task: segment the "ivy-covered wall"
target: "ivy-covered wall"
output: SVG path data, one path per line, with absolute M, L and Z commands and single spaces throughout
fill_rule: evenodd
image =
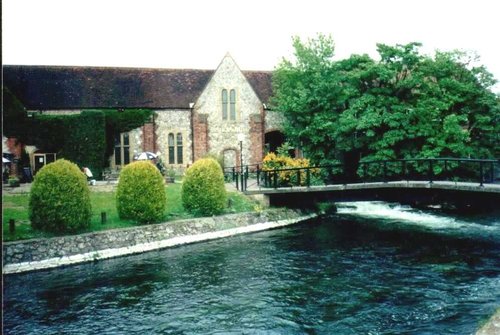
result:
M 28 117 L 26 109 L 21 101 L 5 87 L 3 87 L 3 133 L 5 137 L 13 138 L 24 145 L 33 145 L 44 151 L 57 153 L 57 157 L 67 159 L 82 167 L 87 165 L 98 179 L 102 175 L 102 170 L 109 165 L 109 158 L 113 153 L 115 136 L 121 133 L 130 131 L 141 126 L 152 117 L 153 111 L 149 109 L 111 109 L 85 110 L 78 114 L 64 115 L 48 115 L 38 114 Z
M 106 120 L 106 153 L 105 151 L 106 161 L 113 153 L 115 136 L 121 133 L 130 131 L 141 126 L 152 117 L 154 111 L 147 109 L 109 109 L 105 110 L 93 110 L 88 112 L 103 112 Z
M 5 85 L 2 89 L 2 122 L 3 120 L 2 127 L 3 135 L 6 137 L 14 137 L 20 140 L 22 140 L 27 124 L 26 109 L 19 99 L 14 95 L 11 92 Z
M 32 121 L 33 127 L 32 138 L 28 141 L 45 151 L 56 152 L 59 158 L 65 158 L 75 163 L 81 167 L 88 166 L 95 176 L 98 177 L 102 175 L 102 170 L 107 165 L 106 152 L 106 121 L 104 112 L 92 111 L 74 115 L 55 116 L 53 115 L 36 115 Z
M 85 166 L 89 168 L 96 178 L 101 178 L 103 169 L 109 165 L 108 159 L 113 152 L 114 140 L 116 135 L 139 127 L 151 117 L 153 111 L 144 109 L 132 109 L 128 110 L 89 110 L 73 115 L 35 115 L 30 122 L 32 130 L 26 141 L 45 151 L 57 153 L 59 158 L 65 158 L 75 163 L 81 167 Z
M 86 166 L 91 170 L 96 177 L 102 176 L 102 170 L 107 165 L 106 146 L 105 115 L 101 112 L 84 112 L 77 117 L 73 117 L 68 120 L 66 131 L 69 136 L 65 139 L 61 152 L 61 156 L 75 163 L 81 167 Z

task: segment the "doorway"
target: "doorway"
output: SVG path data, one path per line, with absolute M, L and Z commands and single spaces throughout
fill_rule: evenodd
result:
M 38 170 L 42 168 L 44 166 L 55 161 L 57 157 L 55 153 L 36 153 L 33 155 L 34 159 L 34 174 L 36 174 Z
M 285 142 L 285 135 L 281 132 L 279 130 L 275 130 L 273 131 L 267 132 L 265 135 L 265 154 L 272 152 L 276 153 L 278 148 Z
M 225 149 L 223 152 L 223 161 L 224 169 L 225 169 L 238 166 L 238 164 L 239 164 L 237 160 L 238 158 L 237 151 L 234 149 Z

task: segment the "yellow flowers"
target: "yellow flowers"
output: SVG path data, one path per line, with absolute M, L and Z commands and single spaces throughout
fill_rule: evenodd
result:
M 297 186 L 302 185 L 300 186 L 306 185 L 306 168 L 310 166 L 309 159 L 303 158 L 292 158 L 288 156 L 278 155 L 272 152 L 264 156 L 263 163 L 263 167 L 262 171 L 272 171 L 276 169 L 286 169 L 286 170 L 278 172 L 278 181 L 281 186 L 288 185 Z M 311 174 L 316 171 L 311 170 Z

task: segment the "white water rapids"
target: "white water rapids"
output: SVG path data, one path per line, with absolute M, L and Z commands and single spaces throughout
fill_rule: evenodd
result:
M 372 202 L 342 202 L 336 203 L 337 207 L 337 214 L 344 215 L 349 215 L 366 218 L 374 218 L 382 221 L 387 224 L 397 224 L 398 227 L 405 226 L 410 226 L 417 228 L 434 231 L 434 230 L 446 233 L 451 233 L 479 235 L 486 235 L 491 238 L 492 236 L 500 237 L 500 218 L 491 222 L 491 216 L 489 221 L 482 220 L 481 216 L 459 217 L 434 211 L 424 211 L 396 203 L 388 203 L 380 201 Z

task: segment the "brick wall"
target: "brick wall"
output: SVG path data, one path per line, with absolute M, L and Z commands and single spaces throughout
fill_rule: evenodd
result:
M 156 123 L 153 122 L 149 123 L 145 123 L 142 128 L 142 151 L 149 151 L 155 153 L 156 153 L 156 143 L 155 128 L 155 124 Z
M 202 157 L 209 152 L 208 133 L 208 114 L 203 114 L 193 113 L 193 133 L 194 155 L 194 161 Z
M 250 164 L 257 164 L 262 162 L 263 155 L 264 141 L 264 124 L 263 119 L 261 114 L 252 114 L 249 119 L 250 146 Z

